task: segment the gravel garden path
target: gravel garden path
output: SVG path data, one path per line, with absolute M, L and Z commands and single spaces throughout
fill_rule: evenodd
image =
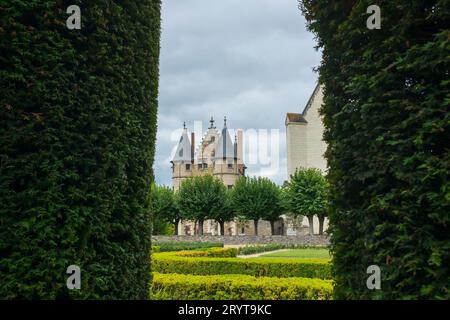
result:
M 246 255 L 238 255 L 237 258 L 253 258 L 258 257 L 269 254 L 280 252 L 287 251 L 291 249 L 278 249 L 280 250 L 268 251 L 254 254 Z

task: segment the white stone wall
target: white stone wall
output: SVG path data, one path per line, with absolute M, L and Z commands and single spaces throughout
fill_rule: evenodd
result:
M 307 123 L 299 122 L 286 122 L 287 162 L 288 177 L 295 172 L 298 167 L 312 168 L 317 168 L 325 172 L 327 168 L 327 164 L 324 156 L 327 146 L 323 139 L 324 126 L 320 115 L 319 110 L 323 102 L 323 92 L 320 86 L 311 99 L 311 104 L 302 114 Z M 314 217 L 314 233 L 319 233 L 319 222 L 317 217 Z M 302 220 L 302 226 L 309 226 L 308 220 L 305 216 Z M 325 219 L 324 226 L 324 232 L 328 227 L 328 219 Z
M 287 162 L 288 168 L 288 177 L 295 172 L 298 167 L 312 168 L 317 168 L 325 172 L 327 168 L 327 164 L 324 155 L 327 146 L 323 139 L 324 126 L 320 115 L 319 110 L 323 102 L 323 95 L 322 90 L 320 87 L 311 100 L 311 104 L 308 109 L 303 112 L 303 116 L 307 123 L 286 121 Z
M 288 174 L 288 178 L 295 172 L 296 168 L 301 167 L 307 167 L 307 152 L 304 150 L 307 150 L 307 125 L 304 123 L 289 123 L 286 128 L 287 140 L 287 158 Z
M 317 216 L 314 216 L 313 221 L 313 228 L 314 234 L 318 234 L 319 232 L 319 221 Z M 302 222 L 302 226 L 310 228 L 309 227 L 309 222 L 307 217 L 303 217 Z M 324 223 L 324 233 L 328 228 L 328 218 L 325 218 Z
M 327 168 L 326 159 L 325 161 L 324 155 L 327 146 L 323 139 L 324 126 L 323 125 L 322 119 L 319 113 L 319 110 L 323 102 L 323 95 L 322 90 L 320 87 L 314 98 L 310 107 L 304 115 L 304 117 L 308 123 L 306 126 L 307 130 L 306 137 L 307 142 L 306 145 L 307 163 L 306 167 L 311 168 L 317 168 L 325 172 Z
M 185 161 L 178 163 L 178 162 L 173 165 L 174 166 L 173 170 L 172 179 L 173 187 L 174 191 L 178 191 L 182 180 L 192 177 L 193 173 L 193 166 L 191 162 L 184 162 Z M 190 170 L 186 170 L 186 164 L 190 164 Z

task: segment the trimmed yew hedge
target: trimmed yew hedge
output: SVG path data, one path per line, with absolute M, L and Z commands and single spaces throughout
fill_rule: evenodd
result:
M 315 33 L 323 55 L 319 81 L 324 85 L 324 104 L 322 108 L 325 130 L 324 138 L 328 145 L 327 153 L 331 191 L 330 233 L 337 299 L 450 299 L 450 145 L 450 83 L 449 79 L 450 61 L 450 2 L 446 0 L 339 1 L 319 0 L 303 0 L 303 11 L 309 23 L 309 29 Z M 381 290 L 368 290 L 366 286 L 367 268 L 370 264 L 381 267 Z M 368 5 L 379 4 L 381 11 L 381 30 L 369 30 L 366 26 Z
M 143 299 L 147 297 L 150 278 L 150 225 L 148 209 L 148 195 L 153 177 L 152 169 L 156 131 L 160 29 L 160 0 L 131 0 L 125 1 L 75 0 L 70 2 L 58 0 L 2 0 L 0 7 L 0 286 L 0 299 L 70 298 Z M 71 3 L 81 7 L 81 30 L 69 30 L 66 26 L 66 9 Z M 81 290 L 67 290 L 66 285 L 66 268 L 73 264 L 81 268 Z
M 254 277 L 246 275 L 222 275 L 198 276 L 179 274 L 166 274 L 154 273 L 150 291 L 151 298 L 155 300 L 323 300 L 332 298 L 332 281 L 328 280 L 301 278 L 284 278 Z
M 328 260 L 320 259 L 304 259 L 250 258 L 246 259 L 242 258 L 219 258 L 197 257 L 196 258 L 179 256 L 177 253 L 154 253 L 152 268 L 155 272 L 164 273 L 174 273 L 198 275 L 242 274 L 256 276 L 281 277 L 301 277 L 327 279 L 331 279 L 331 267 Z

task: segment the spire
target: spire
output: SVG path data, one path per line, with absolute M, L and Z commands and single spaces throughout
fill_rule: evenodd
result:
M 216 146 L 215 153 L 215 158 L 217 159 L 221 159 L 225 158 L 230 159 L 234 159 L 234 145 L 231 137 L 227 128 L 226 117 L 224 117 L 224 128 L 223 128 L 218 142 Z
M 217 127 L 214 126 L 214 122 L 215 122 L 212 116 L 211 115 L 211 120 L 209 121 L 210 123 L 210 127 L 207 129 L 214 129 Z
M 227 119 L 225 115 L 224 118 L 224 128 L 227 128 Z
M 186 124 L 184 121 L 183 126 L 183 132 L 178 144 L 175 154 L 172 160 L 173 162 L 180 161 L 191 161 L 192 159 L 192 154 L 191 145 L 187 132 Z

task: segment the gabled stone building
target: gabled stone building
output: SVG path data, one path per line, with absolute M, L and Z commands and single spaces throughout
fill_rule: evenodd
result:
M 317 84 L 302 113 L 287 113 L 285 122 L 286 130 L 287 156 L 287 167 L 288 179 L 299 167 L 308 168 L 317 168 L 321 170 L 325 173 L 327 169 L 327 162 L 324 156 L 327 146 L 323 138 L 324 126 L 319 111 L 320 108 L 323 103 L 323 94 L 321 86 Z M 314 221 L 314 231 L 318 233 L 318 220 L 315 216 Z M 301 224 L 308 225 L 306 217 Z M 327 220 L 325 220 L 324 231 L 328 227 Z

